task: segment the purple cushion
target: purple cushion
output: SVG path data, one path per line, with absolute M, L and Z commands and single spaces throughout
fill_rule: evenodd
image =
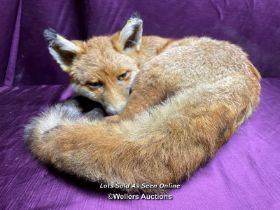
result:
M 280 109 L 280 79 L 263 79 L 262 84 L 261 104 L 253 115 L 238 131 L 227 144 L 222 147 L 214 158 L 206 165 L 196 172 L 188 182 L 184 182 L 181 189 L 168 192 L 173 196 L 173 200 L 163 201 L 149 201 L 145 200 L 127 201 L 112 201 L 107 199 L 107 192 L 100 190 L 98 184 L 89 184 L 68 175 L 59 173 L 34 160 L 23 144 L 23 127 L 31 117 L 44 107 L 65 98 L 68 93 L 65 86 L 43 86 L 19 88 L 1 88 L 0 93 L 0 137 L 1 141 L 0 148 L 0 209 L 31 209 L 35 208 L 54 209 L 127 209 L 131 208 L 138 209 L 169 209 L 173 208 L 196 209 L 280 209 L 280 119 L 279 115 Z

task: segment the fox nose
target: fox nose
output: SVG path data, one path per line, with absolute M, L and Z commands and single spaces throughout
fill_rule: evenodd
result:
M 110 105 L 106 107 L 106 112 L 111 115 L 113 115 L 120 114 L 124 109 L 126 104 L 120 104 L 117 106 L 112 106 Z
M 118 114 L 117 110 L 115 108 L 111 107 L 107 107 L 106 110 L 107 114 L 111 115 L 115 115 Z

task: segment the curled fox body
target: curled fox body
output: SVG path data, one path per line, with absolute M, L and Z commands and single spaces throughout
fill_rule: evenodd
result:
M 162 184 L 179 183 L 190 175 L 216 153 L 219 148 L 225 143 L 236 130 L 254 111 L 259 101 L 260 89 L 260 75 L 243 51 L 238 47 L 225 41 L 219 41 L 204 37 L 200 38 L 194 37 L 179 39 L 170 39 L 153 36 L 142 36 L 142 19 L 133 16 L 122 29 L 111 36 L 94 37 L 86 41 L 69 41 L 50 29 L 44 32 L 49 44 L 49 51 L 64 71 L 68 73 L 73 87 L 78 93 L 102 104 L 107 112 L 112 115 L 100 120 L 91 120 L 84 116 L 74 105 L 56 105 L 32 120 L 26 128 L 25 137 L 32 152 L 41 161 L 52 165 L 60 170 L 73 174 L 91 181 L 109 184 Z

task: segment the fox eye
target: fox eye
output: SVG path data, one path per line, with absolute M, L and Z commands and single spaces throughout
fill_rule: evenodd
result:
M 99 81 L 95 82 L 87 82 L 87 85 L 91 86 L 89 87 L 97 88 L 101 88 L 103 85 L 103 83 Z
M 117 79 L 120 81 L 122 81 L 128 77 L 128 75 L 129 71 L 126 72 L 118 76 Z

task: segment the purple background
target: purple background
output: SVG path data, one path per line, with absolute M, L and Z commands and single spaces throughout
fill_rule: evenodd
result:
M 280 0 L 274 0 L 162 0 L 58 0 L 54 1 L 44 0 L 0 0 L 0 122 L 0 209 L 127 209 L 131 208 L 140 209 L 183 209 L 280 209 L 280 42 Z M 245 123 L 232 138 L 205 167 L 201 168 L 188 182 L 183 183 L 182 189 L 169 192 L 175 197 L 172 201 L 109 201 L 105 192 L 98 189 L 98 185 L 86 183 L 64 174 L 60 174 L 34 160 L 23 144 L 23 128 L 29 119 L 45 107 L 69 96 L 70 92 L 67 88 L 68 78 L 58 67 L 49 54 L 41 32 L 50 26 L 70 39 L 86 39 L 94 35 L 110 34 L 119 29 L 130 15 L 136 11 L 140 13 L 144 21 L 144 34 L 152 34 L 171 37 L 179 37 L 192 35 L 205 36 L 228 40 L 241 46 L 248 54 L 263 75 L 262 86 L 261 104 L 250 120 Z

